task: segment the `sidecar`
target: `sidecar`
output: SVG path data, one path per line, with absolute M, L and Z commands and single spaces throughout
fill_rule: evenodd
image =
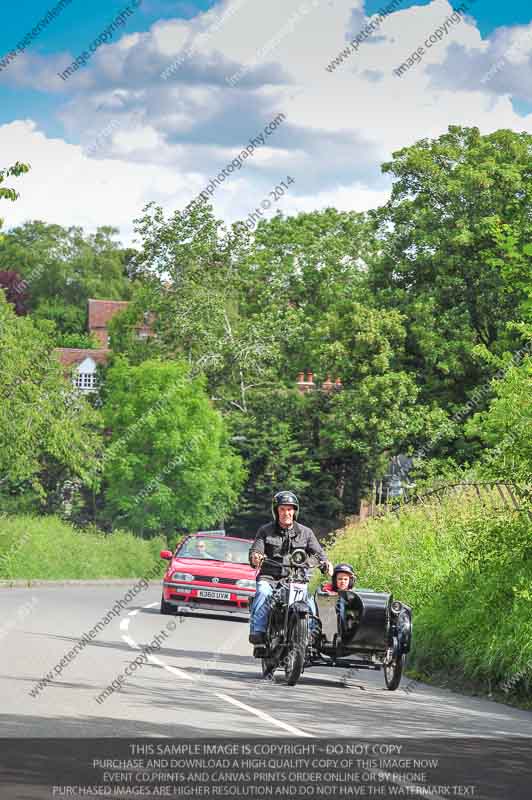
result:
M 314 594 L 318 616 L 317 629 L 313 636 L 305 667 L 323 665 L 345 668 L 383 670 L 386 688 L 393 691 L 399 686 L 406 657 L 411 645 L 412 631 L 412 612 L 409 606 L 393 598 L 391 594 L 374 591 L 370 589 L 355 589 L 337 592 L 325 587 L 319 587 Z

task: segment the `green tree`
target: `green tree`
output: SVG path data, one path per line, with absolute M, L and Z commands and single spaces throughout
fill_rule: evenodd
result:
M 519 366 L 508 366 L 503 377 L 494 382 L 494 395 L 486 411 L 476 414 L 467 424 L 466 431 L 469 436 L 478 437 L 485 447 L 476 471 L 484 478 L 509 481 L 532 486 L 532 359 L 528 355 Z
M 129 249 L 123 249 L 113 238 L 117 233 L 117 229 L 104 225 L 93 234 L 86 236 L 80 227 L 65 228 L 59 225 L 33 221 L 8 231 L 0 245 L 0 268 L 14 269 L 22 275 L 27 285 L 30 309 L 35 318 L 54 320 L 59 334 L 81 334 L 87 331 L 87 298 L 112 299 L 128 299 L 130 295 L 130 283 L 127 273 L 127 264 L 131 256 Z
M 389 202 L 372 214 L 380 242 L 380 252 L 370 265 L 370 284 L 380 305 L 399 309 L 404 314 L 407 333 L 407 370 L 417 373 L 422 400 L 434 399 L 445 409 L 454 410 L 467 399 L 469 391 L 488 377 L 483 372 L 485 366 L 476 356 L 475 348 L 480 344 L 498 354 L 513 347 L 517 339 L 508 332 L 507 321 L 518 319 L 526 294 L 524 286 L 512 276 L 530 274 L 531 261 L 525 247 L 531 238 L 530 207 L 532 203 L 532 176 L 530 170 L 531 135 L 504 130 L 482 136 L 477 128 L 451 126 L 447 133 L 434 140 L 422 140 L 393 154 L 393 160 L 383 165 L 382 170 L 396 177 Z
M 105 494 L 105 517 L 114 525 L 126 525 L 140 534 L 172 533 L 177 529 L 192 529 L 222 521 L 235 504 L 244 478 L 241 460 L 230 448 L 225 424 L 220 414 L 213 408 L 204 391 L 204 381 L 200 378 L 190 379 L 187 365 L 176 362 L 146 361 L 137 366 L 130 366 L 121 356 L 106 374 L 103 410 L 106 428 L 113 432 L 104 458 Z
M 280 380 L 291 384 L 301 369 L 327 372 L 335 368 L 334 359 L 327 363 L 321 362 L 324 319 L 332 327 L 336 311 L 353 302 L 371 302 L 366 285 L 367 264 L 373 254 L 375 238 L 364 215 L 356 212 L 340 212 L 330 208 L 323 211 L 299 214 L 285 219 L 280 215 L 258 225 L 253 244 L 239 265 L 245 290 L 242 302 L 246 314 L 256 318 L 270 318 L 274 311 L 277 318 L 276 328 L 282 355 Z M 332 351 L 335 346 L 328 340 Z
M 323 506 L 323 493 L 314 491 L 319 478 L 320 466 L 318 458 L 316 435 L 318 424 L 313 398 L 303 396 L 294 388 L 290 389 L 280 386 L 263 390 L 255 389 L 249 392 L 247 412 L 236 410 L 229 416 L 233 442 L 245 462 L 248 474 L 238 506 L 230 520 L 230 529 L 251 535 L 265 519 L 265 514 L 269 515 L 272 495 L 280 489 L 288 487 L 304 498 L 305 518 L 316 524 L 316 516 L 329 520 L 337 515 L 338 508 L 334 506 L 334 480 L 329 485 L 331 492 L 327 497 L 329 501 Z
M 52 327 L 49 323 L 35 323 L 28 317 L 17 317 L 0 290 L 0 485 L 3 492 L 18 495 L 32 491 L 43 508 L 50 511 L 56 508 L 61 488 L 65 481 L 77 479 L 87 486 L 95 487 L 97 483 L 96 467 L 100 440 L 98 432 L 100 417 L 64 378 L 60 364 L 53 354 Z
M 222 408 L 235 408 L 246 411 L 248 392 L 258 385 L 267 387 L 275 375 L 280 359 L 280 320 L 275 305 L 261 309 L 261 313 L 252 313 L 245 299 L 249 285 L 243 264 L 245 255 L 249 248 L 249 235 L 240 223 L 229 230 L 219 221 L 214 218 L 211 207 L 201 204 L 182 211 L 176 211 L 169 220 L 165 219 L 161 208 L 150 203 L 136 229 L 142 238 L 143 248 L 136 275 L 142 279 L 144 304 L 155 314 L 159 353 L 166 358 L 182 357 L 188 362 L 193 374 L 206 374 L 209 389 Z

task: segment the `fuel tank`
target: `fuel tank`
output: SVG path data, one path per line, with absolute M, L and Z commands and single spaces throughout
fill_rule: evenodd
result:
M 375 592 L 369 589 L 350 590 L 337 593 L 333 593 L 318 589 L 315 594 L 316 604 L 322 627 L 322 631 L 330 643 L 337 632 L 344 648 L 352 647 L 357 650 L 379 651 L 384 650 L 389 646 L 390 612 L 391 594 Z M 339 603 L 340 598 L 344 599 L 346 605 L 345 618 L 342 624 L 339 618 Z

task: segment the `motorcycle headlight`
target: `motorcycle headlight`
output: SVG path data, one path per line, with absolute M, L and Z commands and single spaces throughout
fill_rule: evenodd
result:
M 398 614 L 402 609 L 402 603 L 398 601 L 393 601 L 391 605 L 391 610 L 396 614 Z
M 254 580 L 242 579 L 241 580 L 237 580 L 235 585 L 238 587 L 243 588 L 255 588 L 256 586 L 256 581 Z
M 171 579 L 185 582 L 189 582 L 194 580 L 194 576 L 192 574 L 180 572 L 174 572 Z

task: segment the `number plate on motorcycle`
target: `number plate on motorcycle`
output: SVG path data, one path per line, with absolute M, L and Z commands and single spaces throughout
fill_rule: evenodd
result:
M 303 601 L 307 599 L 307 583 L 300 583 L 294 582 L 290 584 L 290 591 L 289 604 L 299 601 Z
M 231 594 L 230 592 L 207 590 L 199 589 L 197 592 L 197 596 L 202 598 L 206 598 L 222 600 L 230 600 Z

